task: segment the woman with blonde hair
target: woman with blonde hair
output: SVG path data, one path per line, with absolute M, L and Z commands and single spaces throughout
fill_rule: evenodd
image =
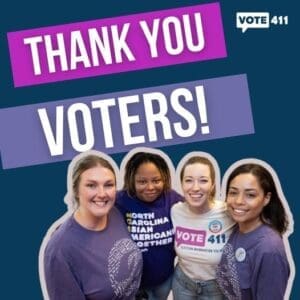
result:
M 52 234 L 45 249 L 44 258 L 44 270 L 47 292 L 50 300 L 66 299 L 79 300 L 92 300 L 133 299 L 138 289 L 141 276 L 142 260 L 141 254 L 137 246 L 131 239 L 123 219 L 118 210 L 114 207 L 116 194 L 116 173 L 110 162 L 106 158 L 94 154 L 80 155 L 73 164 L 73 168 L 69 168 L 69 176 L 72 186 L 70 191 L 76 203 L 75 211 Z

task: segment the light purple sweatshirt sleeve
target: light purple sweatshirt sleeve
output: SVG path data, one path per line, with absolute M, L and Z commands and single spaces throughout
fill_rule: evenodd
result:
M 44 258 L 45 268 L 45 276 L 49 298 L 51 300 L 64 300 L 68 299 L 77 300 L 84 300 L 86 299 L 66 259 L 62 253 L 59 251 L 52 253 L 46 253 Z
M 260 264 L 260 269 L 258 270 L 257 279 L 258 277 L 257 285 L 256 294 L 254 298 L 259 300 L 262 299 L 267 299 L 280 300 L 284 299 L 285 290 L 287 285 L 287 281 L 289 276 L 289 269 L 285 261 L 279 253 L 269 254 L 271 253 L 267 253 L 262 256 Z

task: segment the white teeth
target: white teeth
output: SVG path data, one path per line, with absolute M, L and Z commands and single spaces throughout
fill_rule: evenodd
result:
M 201 198 L 202 196 L 202 194 L 191 194 L 190 197 L 193 198 Z
M 93 201 L 93 203 L 97 205 L 99 207 L 103 207 L 109 202 L 107 201 Z
M 244 213 L 247 211 L 238 209 L 234 209 L 233 208 L 234 212 L 239 213 Z

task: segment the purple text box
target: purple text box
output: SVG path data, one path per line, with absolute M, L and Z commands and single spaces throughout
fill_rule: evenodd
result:
M 87 97 L 1 109 L 0 114 L 0 146 L 3 168 L 13 168 L 60 161 L 72 159 L 79 152 L 84 152 L 74 146 L 74 131 L 76 136 L 78 129 L 78 138 L 76 143 L 91 148 L 108 153 L 115 153 L 126 152 L 135 147 L 160 147 L 179 144 L 189 143 L 254 133 L 254 129 L 246 74 L 182 83 Z M 57 132 L 61 132 L 62 154 L 52 155 L 38 111 L 42 109 L 46 114 L 54 137 L 59 140 Z M 198 98 L 204 100 L 196 94 L 197 89 L 204 92 L 205 108 L 205 118 L 200 113 Z M 112 104 L 100 112 L 99 107 L 108 102 Z M 55 126 L 59 122 L 58 111 L 61 110 L 61 126 Z M 89 128 L 89 136 L 85 129 Z M 82 118 L 85 111 L 86 119 Z M 128 132 L 133 138 L 128 138 Z M 108 116 L 105 120 L 105 111 Z M 73 131 L 73 140 L 70 138 Z M 110 139 L 106 138 L 111 134 Z

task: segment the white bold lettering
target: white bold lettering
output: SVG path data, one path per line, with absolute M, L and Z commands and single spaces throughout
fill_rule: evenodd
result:
M 63 117 L 64 107 L 62 106 L 57 106 L 56 109 L 56 123 L 55 136 L 50 124 L 49 118 L 47 112 L 45 108 L 38 109 L 38 113 L 47 142 L 50 152 L 51 156 L 62 155 L 63 153 Z
M 80 103 L 75 103 L 70 106 L 68 110 L 68 119 L 70 134 L 71 142 L 74 149 L 79 152 L 83 152 L 92 149 L 94 145 L 94 139 L 93 128 L 90 110 L 88 106 L 86 104 Z M 80 141 L 76 115 L 77 112 L 80 112 L 82 116 L 83 122 L 83 127 L 85 135 L 86 140 L 85 143 L 81 143 Z
M 125 40 L 129 29 L 130 23 L 125 23 L 122 28 L 121 34 L 119 35 L 118 29 L 117 25 L 112 25 L 111 29 L 112 33 L 115 57 L 116 62 L 118 63 L 122 62 L 122 50 L 127 57 L 129 61 L 133 61 L 136 59 L 135 58 L 132 53 Z
M 109 111 L 109 107 L 114 106 L 115 106 L 115 98 L 111 98 L 109 99 L 94 101 L 91 102 L 93 108 L 99 108 L 100 112 L 100 117 L 102 121 L 102 125 L 104 137 L 105 145 L 108 149 L 114 146 L 110 117 Z
M 195 119 L 194 115 L 184 108 L 180 103 L 180 97 L 183 97 L 186 102 L 190 102 L 193 101 L 193 97 L 191 92 L 188 90 L 184 88 L 180 88 L 175 90 L 171 93 L 170 101 L 173 108 L 176 113 L 181 116 L 185 119 L 188 125 L 186 129 L 183 128 L 182 123 L 183 122 L 175 122 L 174 125 L 174 129 L 178 136 L 183 137 L 189 137 L 193 135 L 196 131 L 197 129 L 197 123 Z
M 193 37 L 191 27 L 190 19 L 189 15 L 183 15 L 183 23 L 185 32 L 185 36 L 188 49 L 193 52 L 197 52 L 201 51 L 204 47 L 205 43 L 204 39 L 203 28 L 201 19 L 201 15 L 199 12 L 194 14 L 195 23 L 195 27 L 197 31 L 197 43 L 193 43 Z
M 77 68 L 77 64 L 79 63 L 83 63 L 84 67 L 86 68 L 91 66 L 86 48 L 80 31 L 78 30 L 79 31 L 75 31 L 71 32 L 70 61 L 70 69 L 73 70 Z
M 140 21 L 140 25 L 142 28 L 142 29 L 147 41 L 150 48 L 151 56 L 153 58 L 158 56 L 157 47 L 157 43 L 158 31 L 160 20 L 158 19 L 154 19 L 153 21 L 152 32 L 150 32 L 150 30 L 146 21 Z
M 144 136 L 137 136 L 133 137 L 131 131 L 131 124 L 139 123 L 140 119 L 138 115 L 130 116 L 129 115 L 128 108 L 128 104 L 136 103 L 139 102 L 139 96 L 137 95 L 133 95 L 131 96 L 119 97 L 119 107 L 121 120 L 124 144 L 127 145 L 143 143 L 145 142 L 145 140 Z
M 100 52 L 105 64 L 112 64 L 112 60 L 111 51 L 109 40 L 107 27 L 105 26 L 101 28 L 101 33 L 102 39 L 100 39 L 98 32 L 96 28 L 92 28 L 88 30 L 90 45 L 93 64 L 93 66 L 99 66 L 99 63 L 98 52 Z
M 161 123 L 164 136 L 165 139 L 172 139 L 172 135 L 171 128 L 169 120 L 166 115 L 168 111 L 167 100 L 163 93 L 156 92 L 148 93 L 144 94 L 144 103 L 146 115 L 146 120 L 149 138 L 149 141 L 158 141 L 157 134 L 155 123 L 157 122 Z M 158 103 L 159 109 L 157 113 L 154 112 L 153 105 L 154 100 Z
M 175 17 L 167 17 L 167 18 L 163 20 L 163 31 L 165 43 L 165 45 L 167 52 L 171 55 L 177 55 L 183 52 L 184 48 L 183 37 L 180 21 Z M 173 45 L 172 41 L 171 28 L 171 24 L 172 24 L 174 28 L 173 33 L 173 40 L 175 40 L 177 45 Z
M 53 49 L 51 37 L 50 35 L 46 35 L 44 36 L 46 51 L 48 64 L 49 72 L 53 74 L 56 70 L 54 59 L 54 57 L 58 56 L 61 66 L 61 70 L 63 71 L 67 71 L 68 67 L 66 53 L 63 33 L 59 33 L 56 35 L 57 39 L 57 49 Z
M 34 71 L 34 75 L 40 75 L 41 73 L 41 69 L 40 64 L 38 47 L 38 43 L 42 42 L 42 38 L 41 36 L 38 36 L 34 37 L 26 38 L 24 39 L 24 43 L 25 45 L 29 44 L 30 46 L 31 53 L 33 64 Z

